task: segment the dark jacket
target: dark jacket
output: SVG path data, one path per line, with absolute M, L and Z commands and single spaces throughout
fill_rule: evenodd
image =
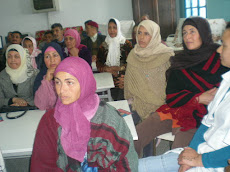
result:
M 86 37 L 85 39 L 81 41 L 81 44 L 88 46 L 87 47 L 90 51 L 92 54 L 92 47 L 93 49 L 92 45 L 93 43 L 90 37 Z M 98 48 L 97 46 L 98 50 L 99 48 L 99 47 L 102 43 L 103 42 L 104 42 L 106 37 L 107 36 L 103 35 L 98 34 L 97 36 L 97 40 L 96 40 Z

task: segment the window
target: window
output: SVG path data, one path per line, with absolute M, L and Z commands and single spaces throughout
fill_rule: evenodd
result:
M 192 16 L 200 16 L 206 18 L 207 11 L 206 8 L 206 0 L 185 0 L 185 14 L 186 18 Z

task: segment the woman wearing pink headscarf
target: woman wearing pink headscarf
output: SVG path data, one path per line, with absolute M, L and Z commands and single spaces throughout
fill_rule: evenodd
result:
M 110 106 L 103 102 L 100 103 L 100 99 L 96 93 L 96 83 L 91 69 L 83 59 L 74 57 L 68 57 L 59 64 L 54 74 L 55 78 L 55 86 L 58 98 L 55 108 L 44 114 L 37 129 L 31 162 L 31 172 L 49 171 L 53 171 L 57 172 L 62 171 L 85 171 L 90 170 L 94 172 L 99 171 L 106 171 L 133 172 L 137 171 L 138 165 L 138 159 L 134 147 L 132 136 L 124 120 L 113 107 Z
M 92 57 L 90 51 L 85 45 L 81 44 L 80 45 L 81 40 L 80 35 L 77 31 L 78 30 L 73 29 L 69 29 L 65 32 L 64 36 L 65 46 L 66 44 L 65 53 L 68 55 L 66 56 L 71 56 L 80 57 L 86 61 L 91 66 L 92 61 Z
M 23 47 L 28 49 L 31 60 L 31 63 L 34 69 L 37 69 L 37 62 L 35 61 L 39 61 L 36 58 L 41 52 L 42 51 L 37 48 L 37 44 L 36 40 L 33 37 L 27 36 L 22 40 L 22 43 L 21 43 Z

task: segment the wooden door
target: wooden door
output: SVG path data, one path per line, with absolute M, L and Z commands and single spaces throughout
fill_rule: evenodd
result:
M 161 33 L 162 39 L 166 39 L 169 34 L 174 34 L 175 32 L 177 20 L 176 22 L 176 5 L 175 0 L 132 0 L 133 6 L 133 15 L 135 22 L 139 22 L 140 20 L 142 15 L 147 14 L 151 17 L 149 18 L 157 23 L 158 23 L 161 29 Z

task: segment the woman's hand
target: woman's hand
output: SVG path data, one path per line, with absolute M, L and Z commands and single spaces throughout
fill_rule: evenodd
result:
M 12 106 L 27 106 L 28 105 L 27 101 L 21 98 L 14 97 L 12 100 L 13 102 L 14 103 L 10 105 Z
M 97 58 L 96 54 L 95 56 L 94 54 L 92 57 L 92 62 L 96 62 Z
M 194 167 L 203 167 L 202 159 L 202 155 L 197 153 L 195 150 L 189 147 L 185 148 L 184 147 L 184 152 L 183 150 L 179 156 L 178 161 L 179 166 L 180 165 L 187 165 L 185 166 L 184 167 L 184 168 L 189 167 L 187 166 Z
M 54 73 L 56 68 L 49 68 L 47 71 L 45 78 L 46 80 L 51 81 L 54 77 Z
M 216 93 L 218 89 L 214 87 L 214 88 L 211 89 L 201 94 L 198 98 L 199 103 L 202 104 L 207 105 L 213 100 Z
M 120 67 L 118 66 L 114 66 L 108 67 L 110 66 L 105 66 L 104 68 L 104 72 L 108 72 L 112 74 L 113 76 L 117 77 L 118 75 L 118 71 L 119 73 Z
M 119 77 L 115 84 L 121 89 L 124 89 L 124 75 L 121 75 L 121 77 Z
M 191 166 L 185 165 L 181 165 L 178 171 L 179 172 L 184 172 L 191 168 Z
M 79 51 L 79 49 L 75 47 L 71 48 L 69 51 L 71 56 L 75 56 L 78 57 Z

